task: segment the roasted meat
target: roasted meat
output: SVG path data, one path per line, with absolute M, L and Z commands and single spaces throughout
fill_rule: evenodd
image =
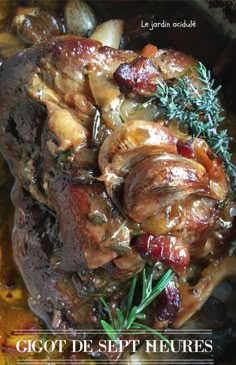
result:
M 221 159 L 216 156 L 203 139 L 191 137 L 172 120 L 166 120 L 157 104 L 149 100 L 157 93 L 156 84 L 165 80 L 171 83 L 180 76 L 187 75 L 189 81 L 198 91 L 199 83 L 194 59 L 180 52 L 169 50 L 157 50 L 149 57 L 130 51 L 119 50 L 102 45 L 98 41 L 69 35 L 55 38 L 50 42 L 36 45 L 3 62 L 0 71 L 0 142 L 2 151 L 7 160 L 16 179 L 13 195 L 13 201 L 16 209 L 13 239 L 15 258 L 31 295 L 30 306 L 51 328 L 91 328 L 100 326 L 100 320 L 106 317 L 99 302 L 99 296 L 104 296 L 113 309 L 125 300 L 132 277 L 146 266 L 156 264 L 156 279 L 169 266 L 177 274 L 159 299 L 159 308 L 148 312 L 147 323 L 154 322 L 156 327 L 166 326 L 171 321 L 177 328 L 205 302 L 217 283 L 235 272 L 235 258 L 229 254 L 228 238 L 233 220 L 230 182 Z M 200 272 L 194 269 L 199 262 Z M 217 275 L 212 274 L 217 268 Z

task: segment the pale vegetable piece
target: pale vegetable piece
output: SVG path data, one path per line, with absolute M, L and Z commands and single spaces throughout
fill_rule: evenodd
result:
M 10 33 L 4 32 L 2 33 L 0 33 L 0 55 L 4 57 L 2 58 L 8 58 L 12 56 L 18 52 L 22 51 L 25 47 L 24 45 L 17 37 Z
M 36 100 L 40 101 L 46 104 L 48 103 L 60 105 L 62 101 L 58 94 L 51 88 L 36 74 L 34 74 L 31 79 L 29 86 L 29 92 L 32 97 L 36 98 Z M 49 112 L 50 114 L 50 109 Z
M 143 101 L 138 99 L 125 98 L 122 102 L 120 106 L 120 114 L 121 114 L 124 121 L 136 120 L 149 121 L 155 121 L 159 114 L 158 106 L 153 103 L 148 101 L 143 103 Z
M 63 151 L 69 148 L 79 146 L 86 143 L 86 135 L 85 130 L 73 117 L 70 112 L 66 109 L 58 109 L 53 113 L 49 119 L 48 123 L 49 125 L 49 129 L 55 134 L 59 141 L 60 145 L 59 150 Z
M 120 116 L 119 109 L 121 101 L 121 95 L 120 90 L 118 86 L 114 81 L 114 80 L 106 76 L 106 75 L 95 72 L 89 74 L 89 82 L 92 93 L 97 106 L 98 105 L 101 109 L 102 115 L 105 125 L 110 129 L 114 130 L 116 127 L 121 125 L 122 123 Z
M 85 1 L 81 0 L 70 0 L 66 3 L 64 12 L 65 18 L 65 22 L 67 33 L 69 33 L 81 36 L 85 36 L 89 34 L 93 30 L 96 25 L 96 18 L 95 14 L 93 10 Z
M 109 105 L 115 102 L 118 97 L 119 99 L 120 93 L 121 95 L 120 90 L 117 84 L 111 79 L 102 74 L 102 75 L 98 73 L 90 73 L 89 76 L 89 81 L 91 90 L 96 103 L 99 107 L 104 107 Z
M 74 116 L 72 114 L 63 103 L 58 95 L 54 91 L 53 89 L 49 88 L 43 80 L 35 73 L 31 80 L 29 91 L 32 96 L 45 104 L 47 108 L 49 118 L 48 121 L 49 128 L 55 135 L 58 140 L 59 144 L 58 150 L 63 151 L 69 148 L 73 148 L 84 145 L 86 142 L 87 132 L 85 128 L 81 125 L 79 120 Z
M 111 19 L 97 26 L 94 31 L 90 37 L 91 39 L 96 40 L 100 42 L 105 46 L 109 46 L 115 48 L 119 48 L 124 28 L 124 21 L 120 19 Z

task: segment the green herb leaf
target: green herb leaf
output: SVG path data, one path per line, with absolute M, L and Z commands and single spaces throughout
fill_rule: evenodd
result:
M 180 126 L 188 127 L 190 133 L 195 137 L 200 137 L 205 139 L 216 155 L 223 159 L 227 175 L 232 176 L 232 189 L 236 193 L 236 167 L 231 160 L 231 155 L 229 146 L 231 138 L 227 134 L 227 130 L 217 130 L 224 119 L 223 114 L 224 111 L 221 106 L 217 95 L 221 87 L 220 85 L 214 89 L 214 80 L 211 79 L 211 74 L 200 61 L 196 69 L 199 75 L 198 79 L 203 84 L 196 87 L 186 75 L 176 79 L 176 83 L 170 86 L 166 82 L 157 82 L 157 92 L 156 96 L 159 101 L 159 105 L 163 108 L 163 112 L 168 120 L 177 119 Z
M 116 342 L 117 340 L 116 331 L 115 333 L 114 328 L 105 321 L 104 320 L 100 320 L 102 321 L 100 322 L 107 335 L 108 335 L 110 339 Z
M 128 295 L 127 310 L 127 316 L 126 316 L 127 318 L 130 314 L 132 307 L 133 299 L 138 277 L 139 276 L 135 275 L 132 280 L 131 287 L 130 285 L 130 290 Z
M 157 331 L 143 324 L 136 322 L 137 318 L 143 320 L 146 318 L 146 314 L 143 312 L 168 284 L 173 278 L 175 274 L 174 274 L 170 268 L 153 287 L 153 270 L 147 276 L 145 268 L 142 273 L 142 297 L 140 303 L 137 305 L 133 305 L 135 290 L 137 285 L 138 275 L 135 275 L 132 280 L 127 300 L 127 306 L 122 309 L 124 309 L 123 313 L 121 308 L 116 308 L 116 317 L 118 318 L 113 318 L 111 311 L 108 304 L 103 298 L 99 298 L 108 314 L 110 324 L 104 320 L 101 321 L 101 324 L 108 336 L 112 339 L 117 342 L 122 334 L 122 332 L 131 329 L 144 329 L 158 336 L 166 341 L 169 341 Z
M 150 292 L 150 290 L 147 291 L 147 294 L 145 298 L 140 304 L 138 308 L 137 313 L 139 313 L 143 311 L 149 304 L 154 301 L 154 300 L 163 290 L 173 278 L 175 274 L 173 272 L 170 268 L 161 278 Z
M 102 303 L 107 312 L 108 315 L 111 322 L 112 324 L 113 322 L 113 317 L 109 306 L 105 300 L 104 301 L 103 297 L 100 297 L 100 300 Z
M 124 321 L 124 316 L 122 312 L 118 307 L 116 310 L 116 312 L 118 320 L 119 326 L 123 326 L 122 325 Z
M 154 334 L 156 336 L 157 336 L 164 341 L 170 346 L 170 342 L 163 334 L 158 331 L 147 326 L 143 324 L 134 322 L 133 324 L 133 328 L 140 329 L 142 329 L 148 332 L 150 332 Z
M 105 214 L 102 213 L 97 210 L 94 211 L 90 212 L 89 211 L 88 217 L 90 221 L 94 224 L 98 224 L 99 225 L 103 224 L 107 222 L 107 218 Z

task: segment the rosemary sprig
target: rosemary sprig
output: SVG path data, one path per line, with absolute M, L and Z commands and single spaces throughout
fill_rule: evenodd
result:
M 156 96 L 159 100 L 159 104 L 163 109 L 164 114 L 168 120 L 177 119 L 180 126 L 187 127 L 190 133 L 195 137 L 200 137 L 205 139 L 216 155 L 223 159 L 227 174 L 232 177 L 232 189 L 236 193 L 236 167 L 231 160 L 232 155 L 229 151 L 229 144 L 231 139 L 227 134 L 227 130 L 217 130 L 224 119 L 223 114 L 224 111 L 221 106 L 217 95 L 221 87 L 214 88 L 214 80 L 211 79 L 211 74 L 200 61 L 196 69 L 199 75 L 199 83 L 198 89 L 186 75 L 176 79 L 176 83 L 170 86 L 164 82 L 158 82 L 157 87 L 157 92 Z
M 143 320 L 146 318 L 146 314 L 143 312 L 163 290 L 173 278 L 175 274 L 170 269 L 166 271 L 158 282 L 153 286 L 153 270 L 147 276 L 145 268 L 142 272 L 142 296 L 139 304 L 134 306 L 134 298 L 135 290 L 137 285 L 138 275 L 135 275 L 132 280 L 130 288 L 127 299 L 127 305 L 123 307 L 116 309 L 116 316 L 114 317 L 106 301 L 101 296 L 100 300 L 108 315 L 110 324 L 106 320 L 101 320 L 101 324 L 109 338 L 118 343 L 123 331 L 126 331 L 130 329 L 136 329 L 138 333 L 142 333 L 147 331 L 152 333 L 159 337 L 168 343 L 167 338 L 157 331 L 141 323 L 137 322 L 137 320 Z

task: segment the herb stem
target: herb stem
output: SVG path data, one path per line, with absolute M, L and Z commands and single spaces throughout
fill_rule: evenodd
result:
M 150 305 L 168 284 L 172 280 L 175 275 L 173 271 L 170 269 L 166 271 L 158 282 L 153 286 L 153 269 L 147 276 L 145 268 L 142 273 L 142 295 L 140 303 L 138 305 L 134 305 L 134 296 L 137 284 L 138 279 L 138 275 L 135 275 L 132 280 L 127 300 L 127 307 L 117 308 L 116 311 L 116 317 L 118 318 L 113 318 L 111 311 L 107 303 L 103 298 L 99 298 L 107 312 L 109 318 L 110 324 L 104 320 L 101 321 L 101 325 L 107 334 L 112 340 L 117 342 L 123 331 L 131 329 L 144 329 L 154 334 L 165 340 L 167 339 L 158 332 L 151 328 L 143 324 L 136 322 L 137 319 L 145 319 L 146 315 L 143 311 Z
M 158 296 L 173 278 L 175 274 L 173 273 L 171 269 L 169 269 L 162 277 L 157 283 L 154 287 L 150 293 L 150 295 L 147 295 L 145 299 L 141 303 L 137 309 L 137 312 L 135 313 L 139 313 L 141 312 Z
M 190 134 L 195 137 L 199 137 L 204 138 L 217 156 L 223 159 L 226 172 L 232 179 L 232 190 L 236 194 L 236 167 L 231 160 L 230 146 L 229 146 L 231 138 L 227 134 L 227 130 L 217 130 L 224 119 L 224 111 L 219 101 L 217 94 L 222 86 L 214 87 L 214 80 L 212 80 L 210 72 L 206 70 L 205 66 L 200 61 L 196 69 L 199 75 L 198 79 L 201 83 L 198 87 L 194 85 L 190 78 L 185 75 L 176 79 L 176 83 L 170 86 L 165 82 L 158 81 L 156 97 L 160 106 L 163 110 L 165 117 L 169 120 L 174 119 L 178 120 L 179 125 L 188 127 Z
M 159 337 L 160 339 L 164 341 L 170 346 L 170 342 L 163 334 L 158 331 L 147 326 L 143 324 L 134 322 L 133 324 L 133 328 L 139 329 L 143 329 L 154 334 L 154 335 Z

